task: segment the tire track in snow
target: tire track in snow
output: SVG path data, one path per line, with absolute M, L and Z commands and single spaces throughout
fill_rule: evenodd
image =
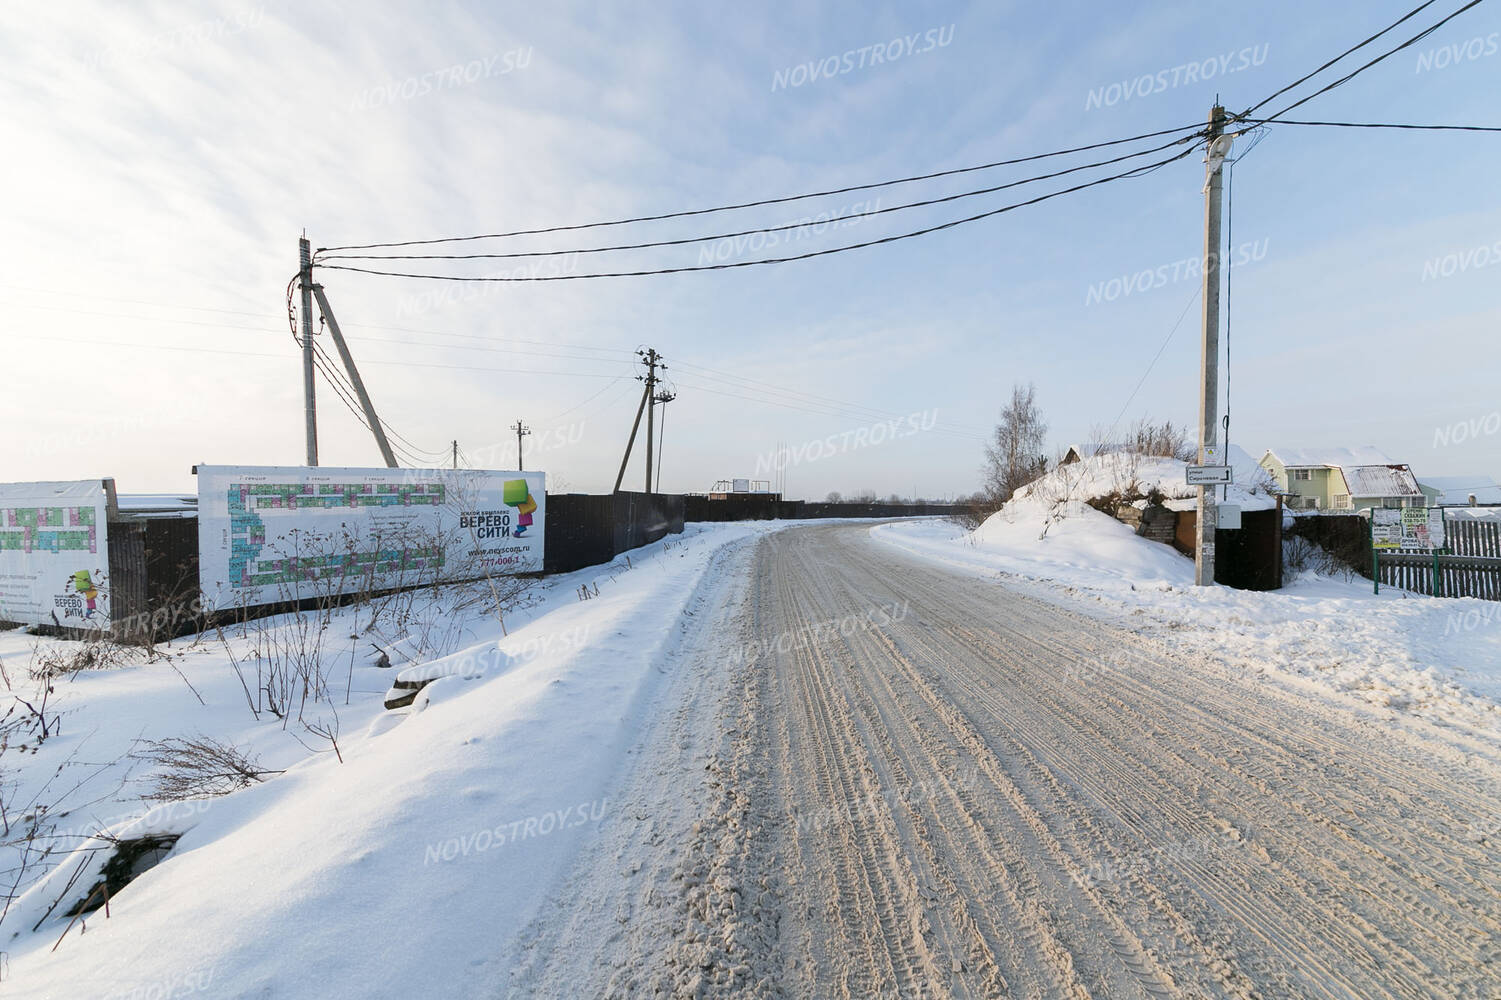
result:
M 1460 834 L 1501 818 L 1501 775 L 1426 737 L 1383 729 L 1338 708 L 1257 681 L 1256 676 L 971 577 L 958 576 L 870 541 L 863 526 L 810 526 L 772 535 L 720 565 L 726 578 L 710 584 L 671 658 L 672 697 L 622 782 L 622 813 L 641 817 L 637 830 L 616 830 L 582 858 L 558 910 L 528 941 L 514 996 L 835 997 L 1492 997 L 1501 994 L 1501 878 L 1493 844 Z M 899 600 L 910 604 L 902 620 L 778 647 L 773 640 Z M 755 640 L 763 654 L 747 663 L 726 654 Z

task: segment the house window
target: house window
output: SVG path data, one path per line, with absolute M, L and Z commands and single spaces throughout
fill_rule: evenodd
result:
M 1349 495 L 1339 494 L 1334 494 L 1331 499 L 1331 507 L 1338 509 L 1349 509 L 1351 505 Z
M 1292 480 L 1303 482 L 1311 481 L 1312 469 L 1294 469 L 1292 472 Z
M 1390 509 L 1398 509 L 1404 506 L 1404 502 L 1403 498 L 1397 497 L 1385 497 L 1383 500 L 1383 507 Z

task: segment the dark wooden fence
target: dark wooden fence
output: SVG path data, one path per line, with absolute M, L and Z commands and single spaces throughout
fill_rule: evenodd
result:
M 1397 587 L 1430 596 L 1461 597 L 1501 600 L 1501 521 L 1445 516 L 1446 548 L 1435 553 L 1424 550 L 1382 550 L 1379 559 L 1379 581 L 1382 586 Z M 1298 516 L 1292 533 L 1322 547 L 1344 565 L 1370 580 L 1374 569 L 1367 519 L 1359 515 L 1319 515 Z

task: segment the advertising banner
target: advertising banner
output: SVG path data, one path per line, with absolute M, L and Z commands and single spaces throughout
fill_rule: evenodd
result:
M 82 481 L 0 484 L 0 621 L 104 629 L 109 627 L 108 549 L 105 535 L 110 501 L 107 481 L 95 479 Z
M 1446 545 L 1443 511 L 1439 508 L 1406 507 L 1402 508 L 1376 508 L 1372 510 L 1372 547 L 1379 550 L 1412 549 L 1439 549 Z
M 373 468 L 198 466 L 200 583 L 206 607 L 214 610 L 491 576 L 543 571 L 545 474 L 537 472 Z

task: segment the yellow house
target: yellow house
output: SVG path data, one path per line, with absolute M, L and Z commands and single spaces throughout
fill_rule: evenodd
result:
M 1288 508 L 1295 510 L 1352 511 L 1370 507 L 1423 507 L 1427 502 L 1409 466 L 1394 462 L 1372 445 L 1353 448 L 1298 449 L 1282 448 L 1268 450 L 1259 463 L 1274 479 L 1278 487 L 1287 497 Z

